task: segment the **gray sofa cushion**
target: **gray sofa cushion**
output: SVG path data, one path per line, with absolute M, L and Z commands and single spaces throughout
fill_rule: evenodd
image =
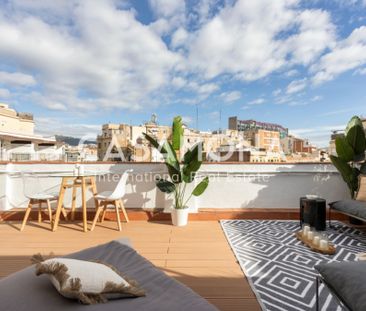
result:
M 35 267 L 31 266 L 5 278 L 0 281 L 0 310 L 25 311 L 33 310 L 42 311 L 79 311 L 114 311 L 118 310 L 131 311 L 184 311 L 188 310 L 195 311 L 219 311 L 214 306 L 187 287 L 168 276 L 154 266 L 130 247 L 115 241 L 106 244 L 83 250 L 65 257 L 86 260 L 99 260 L 112 265 L 129 277 L 136 280 L 146 292 L 146 297 L 128 298 L 110 301 L 104 304 L 90 305 L 86 306 L 61 296 L 53 287 L 46 276 L 36 277 L 35 272 Z
M 332 208 L 338 211 L 353 215 L 357 217 L 362 218 L 366 220 L 366 202 L 349 199 L 345 199 L 347 200 L 342 200 L 331 203 L 330 204 L 331 208 Z
M 366 262 L 361 261 L 359 262 L 346 262 L 322 264 L 317 265 L 315 268 L 325 280 L 343 300 L 352 311 L 365 311 L 366 305 Z

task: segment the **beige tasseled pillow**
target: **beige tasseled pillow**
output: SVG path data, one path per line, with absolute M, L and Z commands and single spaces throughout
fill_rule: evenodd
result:
M 360 175 L 359 178 L 359 187 L 356 196 L 356 200 L 362 201 L 366 201 L 366 175 Z
M 33 261 L 38 262 L 36 265 L 36 275 L 47 274 L 54 286 L 60 294 L 67 298 L 77 299 L 84 304 L 90 304 L 103 303 L 110 299 L 130 297 L 139 297 L 145 295 L 144 290 L 141 289 L 136 282 L 121 275 L 117 269 L 109 265 L 99 262 L 86 261 L 66 258 L 55 258 L 44 260 L 37 254 Z

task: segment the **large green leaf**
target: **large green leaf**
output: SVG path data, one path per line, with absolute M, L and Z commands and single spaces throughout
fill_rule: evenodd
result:
M 346 138 L 347 137 L 342 136 L 340 137 L 336 137 L 335 143 L 336 147 L 336 151 L 338 156 L 339 157 L 345 161 L 348 162 L 352 161 L 354 158 L 354 153 L 352 148 L 349 144 Z
M 158 141 L 149 135 L 145 133 L 143 133 L 144 137 L 163 155 L 169 174 L 171 178 L 174 183 L 181 183 L 182 179 L 180 170 L 180 166 L 175 152 L 169 142 L 165 141 L 161 144 L 158 143 Z
M 199 196 L 205 191 L 208 186 L 209 182 L 209 178 L 207 177 L 205 177 L 194 189 L 192 193 L 195 196 Z
M 349 122 L 345 131 L 346 138 L 349 144 L 353 149 L 355 156 L 360 155 L 365 153 L 366 147 L 366 143 L 365 134 L 361 119 L 359 117 L 355 116 L 349 121 Z
M 167 152 L 164 147 L 164 146 L 159 144 L 159 143 L 156 139 L 149 135 L 145 133 L 143 133 L 144 137 L 148 140 L 150 144 L 154 147 L 162 154 L 166 154 Z
M 178 162 L 177 156 L 172 146 L 169 142 L 165 141 L 163 145 L 164 150 L 166 150 L 165 158 L 165 162 L 167 166 L 168 170 L 170 176 L 172 181 L 176 184 L 182 182 L 182 178 L 181 174 L 179 160 Z
M 347 162 L 340 158 L 336 156 L 331 155 L 330 158 L 333 164 L 338 170 L 341 174 L 345 182 L 348 183 L 352 181 L 352 178 L 353 172 L 352 168 Z
M 176 116 L 173 121 L 172 130 L 172 146 L 174 150 L 180 150 L 182 141 L 183 134 L 182 119 L 180 116 Z
M 338 170 L 340 172 L 343 179 L 345 181 L 349 188 L 351 196 L 352 198 L 354 195 L 354 191 L 356 191 L 358 186 L 357 181 L 357 171 L 350 166 L 347 162 L 340 158 L 336 156 L 331 155 L 330 158 L 333 164 Z
M 166 193 L 170 193 L 174 192 L 176 188 L 175 184 L 167 180 L 163 179 L 159 179 L 156 183 L 157 187 L 163 192 Z
M 198 142 L 192 149 L 187 151 L 184 156 L 183 176 L 183 180 L 187 183 L 189 183 L 193 181 L 195 177 L 196 173 L 199 169 L 202 163 L 201 159 L 200 158 L 200 153 L 202 149 L 202 142 Z

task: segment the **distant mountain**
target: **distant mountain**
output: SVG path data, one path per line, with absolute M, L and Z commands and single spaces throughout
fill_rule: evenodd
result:
M 61 142 L 63 142 L 71 146 L 77 146 L 79 144 L 80 138 L 65 136 L 59 135 L 55 135 L 56 141 Z M 83 143 L 85 144 L 96 144 L 96 141 L 95 141 L 88 140 Z

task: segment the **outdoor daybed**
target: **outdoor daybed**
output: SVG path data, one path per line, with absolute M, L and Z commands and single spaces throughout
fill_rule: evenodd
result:
M 126 275 L 136 280 L 146 293 L 146 297 L 114 299 L 104 303 L 88 305 L 83 305 L 74 300 L 65 298 L 56 291 L 47 276 L 36 276 L 34 265 L 0 280 L 0 310 L 23 311 L 31 310 L 44 311 L 52 310 L 57 311 L 77 310 L 88 311 L 113 311 L 117 310 L 132 311 L 181 311 L 185 310 L 196 311 L 218 311 L 215 307 L 190 289 L 162 272 L 141 256 L 131 247 L 118 241 L 114 241 L 72 254 L 65 257 L 86 260 L 100 260 L 115 267 Z
M 318 271 L 319 275 L 316 280 L 316 310 L 320 310 L 322 309 L 319 303 L 319 287 L 320 283 L 325 284 L 331 292 L 339 301 L 345 310 L 360 311 L 364 311 L 366 304 L 366 285 L 365 281 L 366 277 L 366 262 L 362 261 L 358 262 L 336 262 L 320 264 L 314 267 Z
M 366 201 L 362 201 L 350 199 L 346 199 L 344 200 L 336 201 L 329 204 L 329 225 L 331 225 L 331 210 L 335 210 L 336 211 L 358 219 L 362 221 L 366 221 Z

